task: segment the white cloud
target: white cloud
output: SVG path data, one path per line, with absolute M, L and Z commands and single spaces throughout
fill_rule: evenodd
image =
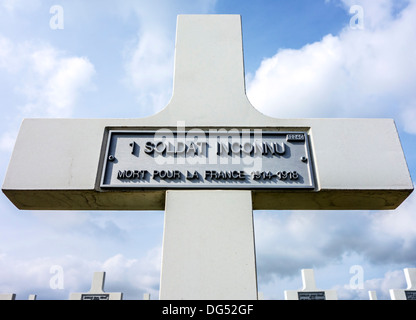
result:
M 345 29 L 340 35 L 328 35 L 318 42 L 306 46 L 300 50 L 282 50 L 273 57 L 265 60 L 248 87 L 249 96 L 255 106 L 266 113 L 279 117 L 348 116 L 397 116 L 408 132 L 415 133 L 416 100 L 413 88 L 415 81 L 415 44 L 408 39 L 415 39 L 414 17 L 415 5 L 410 6 L 401 14 L 391 14 L 391 10 L 372 1 L 361 2 L 365 9 L 365 27 L 363 31 Z M 323 268 L 333 262 L 342 260 L 346 253 L 354 252 L 364 260 L 380 264 L 391 262 L 405 264 L 409 268 L 416 258 L 412 249 L 416 243 L 414 210 L 416 203 L 414 196 L 395 212 L 368 213 L 310 212 L 256 214 L 256 242 L 258 257 L 259 283 L 264 286 L 273 279 L 298 274 L 300 269 L 311 267 Z M 82 252 L 76 257 L 68 255 L 60 256 L 61 249 L 47 251 L 44 246 L 38 246 L 37 254 L 42 257 L 35 259 L 28 254 L 24 239 L 11 243 L 9 252 L 0 256 L 0 269 L 2 273 L 1 292 L 16 291 L 19 299 L 30 293 L 37 293 L 41 299 L 46 296 L 67 299 L 69 291 L 88 291 L 93 271 L 107 270 L 106 291 L 122 291 L 131 298 L 139 299 L 144 291 L 157 295 L 160 267 L 160 247 L 152 249 L 142 258 L 130 258 L 128 254 L 115 254 L 110 245 L 116 237 L 119 244 L 134 233 L 109 222 L 94 224 L 81 217 L 60 217 L 53 215 L 48 220 L 54 231 L 41 228 L 32 228 L 32 242 L 65 246 L 65 251 L 73 253 L 83 247 Z M 90 88 L 94 67 L 88 58 L 72 56 L 46 44 L 17 43 L 0 35 L 0 67 L 10 78 L 21 102 L 17 118 L 24 116 L 71 116 L 78 98 L 85 88 Z M 151 113 L 166 104 L 172 88 L 174 42 L 174 23 L 167 25 L 165 21 L 173 21 L 178 7 L 184 5 L 183 1 L 165 1 L 162 6 L 157 2 L 129 1 L 129 9 L 134 6 L 134 14 L 141 19 L 137 37 L 126 49 L 125 61 L 126 73 L 143 105 L 149 104 Z M 366 280 L 366 288 L 382 288 L 383 292 L 391 288 L 404 287 L 398 271 L 387 273 L 384 278 Z M 49 282 L 51 275 L 49 271 L 52 265 L 62 265 L 65 272 L 65 292 L 50 291 Z M 0 138 L 0 149 L 12 149 L 14 135 L 6 131 Z M 102 248 L 105 237 L 105 253 L 112 250 L 110 257 L 94 256 L 94 260 L 86 258 L 87 253 Z M 211 10 L 213 1 L 200 1 L 186 9 L 191 10 L 199 6 L 205 12 Z M 16 4 L 21 1 L 2 0 L 1 4 Z M 345 293 L 345 297 L 353 297 L 352 293 Z M 16 258 L 11 252 L 16 249 Z M 21 232 L 23 219 L 19 223 Z M 392 4 L 384 0 L 382 4 Z
M 365 26 L 364 30 L 353 30 L 348 26 L 338 35 L 327 35 L 321 41 L 309 44 L 298 50 L 285 49 L 280 51 L 274 56 L 263 61 L 260 67 L 248 83 L 248 96 L 255 107 L 267 114 L 277 117 L 393 117 L 404 126 L 408 132 L 414 133 L 413 127 L 405 115 L 414 115 L 416 93 L 413 86 L 416 81 L 416 64 L 414 58 L 416 54 L 416 43 L 408 39 L 416 39 L 416 1 L 413 1 L 398 14 L 391 7 L 391 1 L 382 1 L 362 1 L 365 14 L 364 18 Z
M 20 53 L 19 60 L 24 64 L 28 71 L 24 71 L 27 80 L 17 90 L 26 97 L 27 102 L 23 107 L 23 116 L 40 117 L 71 117 L 75 103 L 81 91 L 92 87 L 91 79 L 95 72 L 94 67 L 88 59 L 83 57 L 69 57 L 48 45 L 44 45 L 38 47 L 28 44 Z
M 401 114 L 401 122 L 403 123 L 404 129 L 407 132 L 412 134 L 416 134 L 416 100 L 415 100 L 406 107 Z
M 416 243 L 416 236 L 415 232 L 416 220 L 415 210 L 416 206 L 416 195 L 413 193 L 399 208 L 394 211 L 383 213 L 379 213 L 374 216 L 372 223 L 372 232 L 376 235 L 380 235 L 379 238 L 394 238 L 400 241 L 402 250 L 412 252 L 412 249 Z M 399 252 L 390 253 L 393 256 L 401 253 Z M 416 259 L 416 254 L 413 254 L 413 259 Z
M 171 94 L 173 67 L 173 55 L 174 47 L 173 43 L 166 33 L 150 31 L 141 33 L 138 38 L 140 39 L 135 46 L 126 55 L 128 56 L 126 64 L 127 80 L 137 91 L 139 103 L 143 106 L 147 106 L 147 111 L 149 115 L 154 113 L 158 109 L 165 106 L 169 100 Z
M 8 118 L 15 118 L 14 126 L 16 129 L 22 118 L 29 117 L 71 117 L 81 92 L 93 89 L 92 78 L 95 73 L 94 65 L 86 57 L 71 56 L 60 51 L 48 44 L 30 42 L 16 43 L 0 34 L 0 68 L 8 80 L 14 91 L 6 94 L 15 96 L 14 101 L 20 101 L 20 105 L 9 106 Z M 0 147 L 4 150 L 10 150 L 11 140 L 16 134 L 16 130 L 2 133 Z
M 0 137 L 0 150 L 6 150 L 8 151 L 13 150 L 15 142 L 16 136 L 16 135 L 10 132 L 4 132 Z

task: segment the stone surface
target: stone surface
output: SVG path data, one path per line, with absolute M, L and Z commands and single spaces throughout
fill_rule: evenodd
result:
M 92 279 L 91 287 L 89 291 L 85 293 L 71 293 L 70 300 L 122 300 L 123 293 L 110 293 L 104 292 L 105 272 L 95 272 L 93 276 L 93 281 Z
M 244 69 L 240 15 L 182 15 L 178 17 L 173 96 L 169 104 L 155 116 L 139 119 L 25 119 L 21 126 L 2 189 L 5 194 L 19 209 L 32 210 L 165 210 L 166 214 L 162 269 L 161 298 L 228 299 L 257 299 L 252 210 L 261 209 L 279 210 L 290 209 L 334 210 L 359 209 L 393 209 L 400 205 L 414 189 L 394 122 L 390 119 L 277 119 L 263 115 L 250 104 L 245 93 Z M 165 188 L 157 190 L 104 190 L 99 187 L 109 129 L 131 129 L 154 130 L 161 128 L 175 129 L 179 121 L 187 128 L 259 129 L 263 130 L 305 132 L 310 136 L 312 163 L 316 179 L 313 190 L 199 191 L 169 191 Z

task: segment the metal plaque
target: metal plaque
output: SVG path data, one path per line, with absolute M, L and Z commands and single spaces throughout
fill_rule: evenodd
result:
M 407 300 L 416 300 L 416 291 L 405 291 L 406 299 Z
M 323 292 L 298 292 L 298 300 L 326 300 L 325 293 L 325 292 L 321 291 Z
M 81 300 L 109 300 L 109 294 L 82 294 L 81 296 Z
M 145 131 L 109 130 L 105 153 L 103 155 L 103 169 L 100 188 L 163 188 L 167 189 L 178 188 L 253 189 L 314 189 L 314 181 L 308 135 L 304 132 L 266 132 L 259 130 L 194 129 L 185 131 L 163 129 L 155 131 Z

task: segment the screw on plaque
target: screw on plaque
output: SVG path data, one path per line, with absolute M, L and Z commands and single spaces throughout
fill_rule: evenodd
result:
M 308 161 L 307 157 L 303 156 L 302 158 L 301 156 L 301 161 L 306 163 Z
M 114 161 L 115 159 L 114 155 L 110 155 L 108 158 L 109 161 Z

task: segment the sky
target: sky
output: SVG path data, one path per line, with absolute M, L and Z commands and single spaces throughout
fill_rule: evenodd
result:
M 241 14 L 242 20 L 247 95 L 253 106 L 266 115 L 278 118 L 391 118 L 395 120 L 411 176 L 416 178 L 416 0 L 301 0 L 287 1 L 265 0 L 155 0 L 151 1 L 69 0 L 0 0 L 0 178 L 3 182 L 22 118 L 139 118 L 153 114 L 167 106 L 172 92 L 176 20 L 178 14 Z M 124 299 L 142 299 L 144 293 L 150 293 L 153 300 L 158 298 L 160 274 L 164 212 L 66 212 L 18 211 L 2 193 L 0 199 L 0 293 L 16 293 L 17 299 L 26 300 L 30 294 L 37 294 L 38 299 L 68 299 L 70 292 L 88 292 L 94 271 L 106 271 L 106 292 L 124 292 Z M 398 209 L 390 211 L 254 211 L 258 288 L 265 299 L 284 300 L 284 290 L 301 289 L 301 269 L 314 268 L 318 289 L 337 289 L 339 299 L 368 300 L 368 290 L 376 291 L 379 299 L 390 299 L 389 289 L 407 288 L 403 268 L 416 268 L 416 196 L 414 192 Z

